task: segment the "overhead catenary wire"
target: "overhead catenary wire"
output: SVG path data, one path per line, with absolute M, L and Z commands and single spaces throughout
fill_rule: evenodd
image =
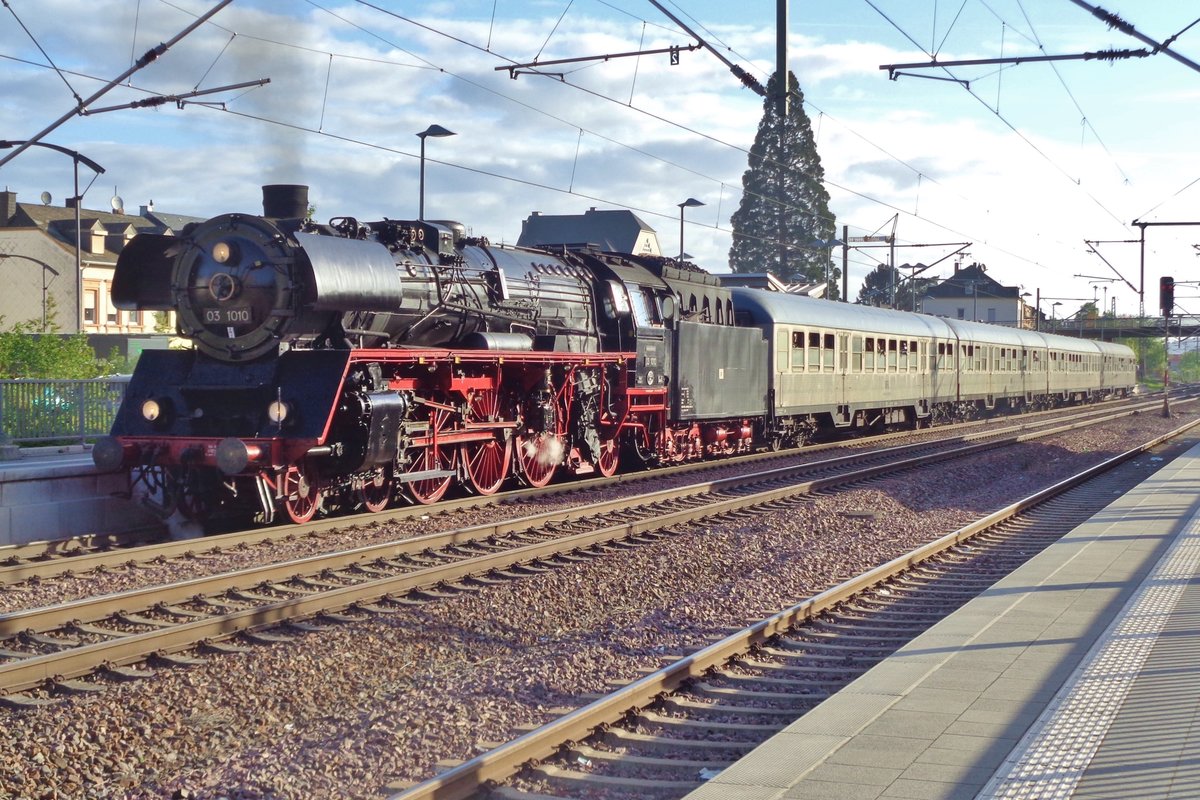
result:
M 663 159 L 656 154 L 649 151 L 645 148 L 631 147 L 611 137 L 604 136 L 594 131 L 587 131 L 602 138 L 606 141 L 618 146 L 627 147 L 633 152 L 680 169 L 688 170 L 690 173 L 707 180 L 712 180 L 724 185 L 736 186 L 740 192 L 740 182 L 716 178 L 701 169 L 696 169 L 669 159 Z M 275 39 L 274 43 L 280 46 L 289 47 L 323 54 L 328 62 L 332 57 L 343 58 L 355 58 L 363 61 L 390 64 L 411 68 L 427 69 L 431 71 L 437 71 L 450 75 L 454 75 L 436 65 L 428 63 L 412 64 L 407 64 L 396 61 L 389 61 L 385 59 L 372 59 L 350 54 L 338 54 L 331 56 L 327 51 L 316 48 L 309 48 L 289 42 L 281 42 Z M 704 136 L 715 143 L 733 147 L 743 153 L 749 152 L 745 149 L 724 141 L 717 137 L 709 136 L 688 126 L 681 126 L 661 115 L 651 115 L 655 118 L 668 124 L 674 125 L 680 129 L 697 135 Z M 847 186 L 843 186 L 833 181 L 827 181 L 827 185 L 840 191 L 844 191 L 873 203 L 878 203 L 891 210 L 897 210 L 893 204 L 888 204 L 866 193 L 853 190 Z M 959 237 L 977 239 L 981 237 L 957 231 L 943 225 L 944 229 Z M 923 181 L 927 180 L 931 183 L 936 184 L 937 180 L 924 174 L 919 170 L 914 169 L 914 173 Z M 578 129 L 577 124 L 571 121 L 550 115 L 565 124 Z M 609 101 L 613 101 L 613 99 L 585 88 L 585 91 Z M 252 37 L 248 35 L 241 35 L 240 38 L 255 39 L 262 41 L 273 41 L 262 37 Z M 314 133 L 321 133 L 322 124 L 318 124 Z M 512 176 L 497 176 L 507 180 L 512 180 Z M 910 216 L 910 211 L 902 211 L 906 216 Z M 716 230 L 724 230 L 718 226 L 712 226 Z M 1029 260 L 1019 256 L 1012 254 L 1017 258 L 1024 260 Z M 611 203 L 617 206 L 625 206 L 621 203 Z M 546 113 L 539 109 L 534 109 L 540 113 Z M 533 108 L 528 104 L 522 104 L 529 108 Z M 905 167 L 912 169 L 910 164 Z M 328 70 L 325 75 L 328 79 Z M 461 76 L 452 76 L 461 79 Z M 491 39 L 488 46 L 492 44 Z M 934 223 L 936 221 L 926 220 Z
M 438 71 L 510 101 L 515 102 L 537 113 L 543 114 L 573 128 L 577 127 L 607 142 L 695 175 L 724 185 L 728 181 L 721 180 L 634 146 L 629 145 L 547 112 L 532 105 L 514 99 L 430 62 L 417 54 L 411 52 L 373 30 L 367 29 L 312 0 L 306 0 L 310 5 L 359 30 L 411 56 L 432 70 Z M 456 42 L 493 55 L 499 55 L 490 49 L 491 43 L 489 38 L 488 48 L 481 47 L 461 37 L 453 35 L 399 13 L 383 8 L 377 4 L 366 0 L 355 0 L 358 4 L 393 17 Z M 680 124 L 648 110 L 629 105 L 629 108 L 663 123 L 677 127 L 691 134 L 705 138 L 719 145 L 732 148 L 748 155 L 749 151 L 745 148 L 709 135 L 692 127 Z M 909 215 L 907 211 L 896 206 L 847 187 L 826 178 L 825 183 L 831 187 L 897 212 Z M 241 37 L 328 55 L 327 51 L 286 42 L 241 34 Z M 924 221 L 956 236 L 977 239 L 983 238 L 956 230 L 925 217 Z M 566 85 L 604 100 L 626 105 L 620 101 L 576 84 L 567 81 Z M 785 203 L 780 203 L 777 198 L 763 197 L 767 201 L 804 214 L 810 211 Z M 997 248 L 1016 259 L 1033 264 L 1039 263 L 1035 260 Z M 224 28 L 216 22 L 210 24 L 233 33 L 230 29 Z M 168 0 L 159 0 L 165 4 L 179 8 Z M 939 183 L 928 176 L 923 176 L 935 184 Z M 712 226 L 717 230 L 723 230 L 718 226 Z M 915 174 L 922 175 L 919 171 L 914 170 Z M 618 206 L 623 204 L 609 201 Z M 340 56 L 350 58 L 356 56 Z M 505 59 L 513 63 L 512 59 Z
M 1082 188 L 1082 181 L 1076 176 L 1070 174 L 1066 169 L 1034 142 L 996 108 L 991 106 L 964 81 L 953 75 L 948 68 L 942 67 L 942 71 L 948 75 L 973 98 L 987 109 L 1006 127 L 1051 166 L 1070 182 L 1077 186 L 1092 203 L 1123 228 L 1127 227 L 1120 216 L 1107 207 L 1091 192 Z M 908 41 L 927 55 L 934 57 L 921 46 L 917 40 L 890 17 L 872 0 L 863 0 Z
M 37 39 L 21 19 L 14 8 L 10 5 L 9 0 L 0 0 L 9 11 L 18 24 L 41 53 L 71 93 L 77 102 L 82 105 L 84 101 L 67 80 L 65 74 L 56 64 Z

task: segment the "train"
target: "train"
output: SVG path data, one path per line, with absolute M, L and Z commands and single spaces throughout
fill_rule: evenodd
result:
M 1125 396 L 1136 386 L 1135 356 L 1121 345 L 737 286 L 678 258 L 611 252 L 590 244 L 528 246 L 495 245 L 454 221 L 309 219 L 307 186 L 263 186 L 263 215 L 231 213 L 185 226 L 178 235 L 139 233 L 119 255 L 111 289 L 118 308 L 174 312 L 179 335 L 190 348 L 143 351 L 111 429 L 91 450 L 98 469 L 127 472 L 131 486 L 163 512 L 203 521 L 226 516 L 304 523 L 319 514 L 438 502 L 451 491 L 491 495 L 506 485 L 544 486 L 561 476 L 597 475 L 798 445 L 841 432 L 867 433 Z

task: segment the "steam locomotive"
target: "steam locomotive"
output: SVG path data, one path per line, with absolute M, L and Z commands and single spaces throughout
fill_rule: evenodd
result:
M 622 463 L 637 467 L 799 444 L 822 432 L 922 425 L 937 419 L 1085 401 L 1127 393 L 1134 384 L 1134 359 L 1125 347 L 722 285 L 718 277 L 671 258 L 606 252 L 591 246 L 497 247 L 452 222 L 334 219 L 323 225 L 307 219 L 307 186 L 264 186 L 264 215 L 228 214 L 187 226 L 179 236 L 139 234 L 121 252 L 111 289 L 118 308 L 173 311 L 192 349 L 143 352 L 109 435 L 92 449 L 101 470 L 122 470 L 167 512 L 202 519 L 229 512 L 304 523 L 320 512 L 360 508 L 378 512 L 394 502 L 434 503 L 454 486 L 487 495 L 511 480 L 542 487 L 559 475 L 614 474 Z

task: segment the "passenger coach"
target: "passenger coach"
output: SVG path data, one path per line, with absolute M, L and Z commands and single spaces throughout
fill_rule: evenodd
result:
M 827 301 L 801 296 L 736 288 L 732 291 L 739 324 L 759 328 L 770 345 L 768 391 L 770 417 L 766 424 L 780 443 L 802 442 L 824 430 L 856 428 L 866 430 L 974 418 L 987 412 L 1047 408 L 1070 402 L 1087 402 L 1129 393 L 1136 380 L 1133 354 L 1124 346 L 992 325 Z

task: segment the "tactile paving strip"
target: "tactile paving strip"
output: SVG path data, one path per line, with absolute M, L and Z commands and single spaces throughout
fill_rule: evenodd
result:
M 1070 797 L 1098 749 L 1189 581 L 1194 580 L 1200 557 L 1200 514 L 1193 516 L 1155 568 L 1033 726 L 977 797 L 998 800 L 1063 800 Z

